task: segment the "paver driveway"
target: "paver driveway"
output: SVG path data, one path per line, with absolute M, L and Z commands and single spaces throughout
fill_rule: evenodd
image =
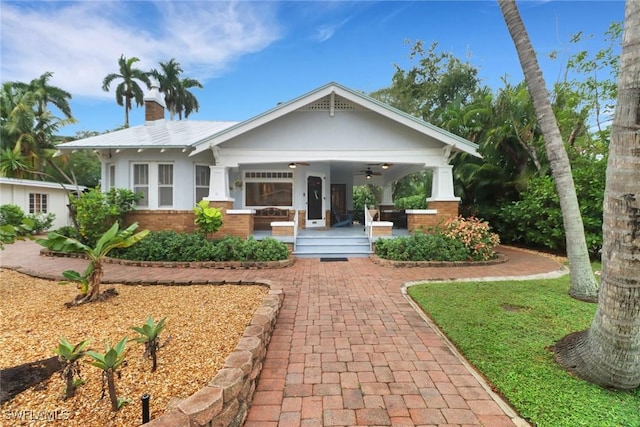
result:
M 509 259 L 506 263 L 490 266 L 447 268 L 410 268 L 400 269 L 377 266 L 367 259 L 351 259 L 346 262 L 321 262 L 317 259 L 299 259 L 292 267 L 274 270 L 230 270 L 153 268 L 105 265 L 105 281 L 116 282 L 128 280 L 194 282 L 205 280 L 249 281 L 272 280 L 282 284 L 285 297 L 245 426 L 408 426 L 431 425 L 464 426 L 468 425 L 503 426 L 526 425 L 508 405 L 501 401 L 437 331 L 405 298 L 401 291 L 403 284 L 420 280 L 518 276 L 556 272 L 562 267 L 551 259 L 502 246 L 501 250 Z M 14 267 L 46 277 L 60 277 L 60 272 L 68 268 L 81 269 L 87 261 L 67 258 L 39 257 L 40 247 L 32 242 L 17 242 L 0 253 L 0 265 Z

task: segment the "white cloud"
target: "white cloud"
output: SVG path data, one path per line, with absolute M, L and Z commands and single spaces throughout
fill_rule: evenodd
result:
M 351 19 L 347 18 L 342 21 L 337 23 L 321 25 L 316 28 L 315 33 L 314 39 L 320 43 L 325 41 L 329 39 L 342 27 Z
M 137 64 L 140 69 L 157 68 L 159 62 L 175 58 L 182 66 L 187 76 L 204 81 L 220 73 L 241 56 L 263 49 L 280 37 L 274 9 L 269 2 L 106 2 L 30 2 L 26 3 L 2 2 L 1 31 L 1 66 L 2 81 L 14 80 L 29 81 L 47 71 L 55 72 L 51 82 L 76 96 L 113 97 L 112 93 L 101 91 L 102 80 L 108 73 L 117 72 L 117 59 L 123 54 L 127 57 L 137 56 L 141 61 Z

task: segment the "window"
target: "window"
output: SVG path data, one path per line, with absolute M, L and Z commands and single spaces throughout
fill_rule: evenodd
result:
M 293 206 L 293 173 L 284 171 L 253 171 L 249 172 L 245 172 L 245 206 L 250 207 L 266 207 L 270 206 L 289 207 Z
M 115 172 L 116 168 L 115 165 L 109 165 L 108 172 L 108 189 L 111 189 L 116 188 L 115 181 Z
M 142 207 L 149 207 L 149 164 L 133 164 L 133 192 L 137 194 L 140 193 L 143 197 L 137 202 L 137 206 Z
M 48 213 L 48 195 L 40 193 L 29 193 L 29 214 L 42 213 Z
M 195 165 L 195 201 L 196 203 L 200 201 L 205 197 L 208 197 L 209 193 L 210 171 L 210 167 L 207 165 Z
M 158 167 L 158 198 L 160 207 L 171 207 L 173 204 L 173 164 L 159 164 Z

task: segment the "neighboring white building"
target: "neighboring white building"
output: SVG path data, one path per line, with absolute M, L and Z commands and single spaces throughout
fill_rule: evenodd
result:
M 189 121 L 169 121 L 164 119 L 164 100 L 155 87 L 145 99 L 145 124 L 59 145 L 60 150 L 90 149 L 99 152 L 102 163 L 102 189 L 127 188 L 145 195 L 137 209 L 156 216 L 163 210 L 167 227 L 172 226 L 166 215 L 190 211 L 198 201 L 204 198 L 227 209 L 249 211 L 270 206 L 299 212 L 299 227 L 324 227 L 329 225 L 331 212 L 344 212 L 352 209 L 352 187 L 368 183 L 380 185 L 383 189 L 382 205 L 392 206 L 392 183 L 406 175 L 425 169 L 433 170 L 433 187 L 428 203 L 433 206 L 450 205 L 455 212 L 459 199 L 454 195 L 451 159 L 457 152 L 478 156 L 477 145 L 360 93 L 335 83 L 330 83 L 243 122 Z
M 20 207 L 26 214 L 43 213 L 55 213 L 55 219 L 52 226 L 52 229 L 73 225 L 68 207 L 69 201 L 69 194 L 76 191 L 76 187 L 57 183 L 23 179 L 0 177 L 0 205 L 10 204 L 14 204 Z M 86 187 L 80 186 L 80 191 L 83 191 Z

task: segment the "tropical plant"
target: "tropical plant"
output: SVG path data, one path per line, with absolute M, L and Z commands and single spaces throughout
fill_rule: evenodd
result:
M 21 224 L 25 214 L 21 207 L 17 205 L 13 204 L 5 204 L 0 206 L 0 225 L 10 225 L 17 226 Z
M 166 62 L 159 62 L 160 70 L 153 69 L 150 74 L 158 80 L 160 90 L 164 95 L 165 103 L 170 115 L 172 121 L 177 114 L 179 119 L 186 118 L 193 112 L 197 112 L 199 108 L 199 104 L 196 97 L 188 90 L 192 88 L 203 88 L 203 85 L 197 80 L 190 78 L 179 78 L 183 71 L 180 64 L 173 58 Z
M 31 231 L 34 225 L 32 220 L 28 218 L 24 218 L 21 224 L 17 226 L 11 225 L 10 224 L 0 225 L 0 250 L 4 250 L 4 245 L 13 243 L 17 240 L 23 240 L 25 236 L 30 236 Z
M 81 374 L 79 361 L 86 353 L 84 350 L 88 344 L 88 340 L 84 340 L 76 344 L 72 344 L 63 336 L 59 341 L 59 345 L 54 351 L 65 365 L 61 372 L 61 375 L 65 381 L 66 385 L 64 398 L 65 400 L 74 396 L 76 389 L 78 385 L 84 384 L 84 380 L 81 378 Z
M 106 350 L 103 354 L 93 351 L 87 351 L 86 354 L 94 360 L 89 364 L 103 370 L 103 394 L 104 392 L 104 386 L 105 378 L 108 387 L 108 391 L 112 409 L 114 412 L 120 409 L 123 405 L 128 403 L 127 399 L 118 398 L 116 393 L 115 378 L 115 373 L 125 360 L 127 350 L 126 347 L 127 337 L 120 340 L 113 348 L 108 342 L 106 345 Z
M 124 230 L 120 230 L 117 221 L 111 228 L 101 236 L 94 248 L 88 246 L 73 238 L 67 237 L 54 232 L 49 233 L 46 239 L 37 239 L 36 242 L 48 249 L 55 251 L 78 253 L 84 253 L 89 259 L 89 263 L 83 274 L 73 270 L 67 270 L 62 273 L 65 278 L 73 282 L 79 283 L 80 294 L 69 305 L 77 305 L 98 300 L 100 296 L 100 285 L 103 274 L 103 260 L 111 250 L 118 248 L 125 248 L 133 245 L 144 238 L 150 231 L 146 230 L 133 234 L 138 225 L 136 222 Z
M 577 299 L 594 302 L 597 300 L 598 286 L 591 267 L 585 236 L 583 223 L 577 198 L 569 160 L 553 110 L 550 99 L 537 59 L 516 4 L 514 0 L 498 0 L 505 21 L 515 45 L 538 119 L 540 128 L 544 136 L 546 150 L 556 185 L 563 216 L 563 223 L 566 237 L 567 255 L 569 260 L 571 284 L 568 294 Z
M 153 317 L 149 316 L 144 324 L 140 327 L 132 327 L 132 329 L 141 335 L 133 339 L 137 342 L 145 344 L 144 356 L 152 360 L 152 367 L 151 372 L 155 372 L 157 368 L 157 352 L 161 347 L 159 341 L 159 334 L 164 330 L 166 317 L 161 320 L 157 323 L 154 323 Z
M 556 361 L 578 377 L 607 388 L 630 390 L 640 387 L 640 263 L 638 257 L 640 250 L 640 240 L 637 233 L 640 228 L 640 196 L 638 190 L 640 179 L 640 141 L 637 130 L 640 123 L 640 104 L 637 97 L 640 92 L 640 49 L 640 2 L 628 0 L 625 9 L 625 19 L 617 102 L 612 129 L 604 199 L 603 241 L 601 286 L 596 312 L 589 329 L 569 334 L 560 340 L 554 347 Z
M 221 210 L 214 207 L 209 207 L 209 200 L 202 200 L 196 204 L 193 209 L 195 216 L 195 223 L 198 227 L 201 233 L 205 234 L 214 233 L 223 226 Z
M 118 61 L 119 73 L 110 73 L 104 78 L 102 88 L 106 92 L 108 92 L 113 81 L 118 80 L 123 80 L 117 85 L 115 94 L 117 105 L 124 106 L 125 112 L 125 127 L 129 127 L 129 112 L 132 108 L 132 103 L 135 102 L 137 106 L 143 105 L 144 93 L 138 82 L 142 82 L 146 85 L 147 89 L 151 89 L 151 83 L 149 79 L 149 73 L 133 67 L 135 63 L 141 60 L 136 57 L 127 58 L 122 54 Z

